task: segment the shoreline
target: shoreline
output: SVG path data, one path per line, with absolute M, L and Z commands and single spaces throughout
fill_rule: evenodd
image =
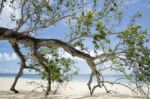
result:
M 87 82 L 79 81 L 72 81 L 68 83 L 67 86 L 60 86 L 60 88 L 56 94 L 54 95 L 48 95 L 48 97 L 46 99 L 123 99 L 142 99 L 139 97 L 134 97 L 130 91 L 126 88 L 118 85 L 113 86 L 109 85 L 105 85 L 109 88 L 107 89 L 112 89 L 118 92 L 117 94 L 113 93 L 112 94 L 108 94 L 106 93 L 104 88 L 97 88 L 95 91 L 93 96 L 90 95 L 87 85 Z M 40 88 L 40 90 L 36 90 L 32 92 L 31 91 L 38 86 L 34 85 L 27 84 L 30 82 L 33 81 L 40 83 L 46 83 L 41 80 L 33 79 L 34 80 L 30 79 L 22 78 L 19 79 L 17 84 L 16 89 L 20 91 L 20 93 L 16 94 L 12 92 L 9 90 L 14 80 L 14 78 L 0 77 L 0 99 L 35 99 L 45 99 L 44 93 Z M 55 83 L 52 88 L 55 89 L 56 85 Z

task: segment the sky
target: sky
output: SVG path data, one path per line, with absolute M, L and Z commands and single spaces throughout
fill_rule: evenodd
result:
M 19 59 L 15 53 L 14 52 L 10 45 L 7 41 L 0 41 L 0 73 L 17 73 L 17 72 L 19 69 Z M 129 17 L 133 15 L 138 11 L 142 12 L 143 13 L 143 17 L 142 18 L 138 20 L 138 23 L 142 25 L 143 27 L 149 29 L 150 31 L 150 0 L 125 0 L 125 5 L 129 6 L 127 7 L 129 8 L 124 9 L 125 13 L 125 17 Z M 42 32 L 39 36 L 39 37 L 44 38 L 51 38 L 64 39 L 63 35 L 68 32 L 67 31 L 65 28 L 65 27 L 64 23 L 59 23 L 57 26 L 59 27 L 53 27 L 53 29 L 45 30 L 40 31 Z M 13 27 L 14 23 L 11 23 L 10 19 L 10 15 L 9 15 L 12 10 L 8 7 L 6 7 L 3 12 L 1 16 L 0 17 L 0 27 Z M 90 70 L 88 66 L 84 60 L 77 58 L 75 58 L 76 63 L 77 62 L 76 66 L 80 69 L 79 73 L 82 74 L 89 74 L 90 72 Z M 110 71 L 108 71 L 104 73 L 107 74 L 114 74 L 114 72 Z M 127 20 L 125 19 L 123 21 L 125 24 Z M 30 73 L 26 70 L 23 72 L 28 73 Z M 56 33 L 60 33 L 59 35 Z M 72 56 L 67 55 L 70 57 Z M 123 26 L 122 27 L 123 29 Z M 52 32 L 49 32 L 50 31 Z

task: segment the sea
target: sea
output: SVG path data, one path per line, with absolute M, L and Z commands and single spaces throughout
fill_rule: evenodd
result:
M 121 79 L 116 82 L 127 83 L 129 82 L 126 78 L 125 76 L 121 75 L 103 75 L 103 79 L 106 81 L 111 81 L 112 82 L 118 79 Z M 90 78 L 90 74 L 79 74 L 71 76 L 71 81 L 82 81 L 85 82 L 83 81 L 88 82 L 89 78 Z M 41 79 L 41 75 L 37 74 L 24 74 L 20 77 L 22 78 L 29 79 Z M 9 78 L 15 78 L 16 76 L 16 74 L 0 74 L 0 77 Z M 94 80 L 92 81 L 95 81 L 95 77 L 93 78 Z

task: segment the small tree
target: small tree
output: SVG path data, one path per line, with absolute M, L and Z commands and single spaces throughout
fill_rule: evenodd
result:
M 41 53 L 44 58 L 45 56 L 44 65 L 46 67 L 41 68 L 38 63 L 31 59 L 32 60 L 30 64 L 30 67 L 34 68 L 34 71 L 35 69 L 38 74 L 39 72 L 39 76 L 40 74 L 43 80 L 45 80 L 46 79 L 48 83 L 47 84 L 47 89 L 45 93 L 45 95 L 48 95 L 51 90 L 51 86 L 52 82 L 56 82 L 57 83 L 62 84 L 62 83 L 67 81 L 67 82 L 71 80 L 72 77 L 70 76 L 76 75 L 78 72 L 78 68 L 74 66 L 75 64 L 75 62 L 73 60 L 62 55 L 60 55 L 60 51 L 62 52 L 62 51 L 58 49 L 56 48 L 41 48 L 39 52 Z M 54 91 L 54 95 L 56 93 L 57 89 Z

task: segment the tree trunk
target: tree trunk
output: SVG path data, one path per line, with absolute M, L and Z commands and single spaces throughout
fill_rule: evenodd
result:
M 20 69 L 16 77 L 15 76 L 15 80 L 13 84 L 10 89 L 12 91 L 16 93 L 18 93 L 20 92 L 16 90 L 15 87 L 20 76 L 22 75 L 23 71 L 24 68 L 22 67 L 20 67 Z
M 17 43 L 10 40 L 11 41 L 9 41 L 14 51 L 18 56 L 20 60 L 21 64 L 20 62 L 20 68 L 18 73 L 16 77 L 15 76 L 15 80 L 13 84 L 10 89 L 12 91 L 16 93 L 18 93 L 20 92 L 16 90 L 15 87 L 19 78 L 23 73 L 23 71 L 26 65 L 25 66 L 25 61 L 26 61 L 19 48 L 19 45 Z
M 95 57 L 90 56 L 90 54 L 82 52 L 82 51 L 76 49 L 67 43 L 60 40 L 54 39 L 44 39 L 36 38 L 26 35 L 22 34 L 24 33 L 17 32 L 7 28 L 0 27 L 0 40 L 11 40 L 17 43 L 17 44 L 21 44 L 28 45 L 35 61 L 37 61 L 41 66 L 49 68 L 42 62 L 45 60 L 38 52 L 37 48 L 44 47 L 52 47 L 63 48 L 66 52 L 70 53 L 73 57 L 79 57 L 85 60 L 86 60 L 86 61 L 91 69 L 94 75 L 95 77 L 96 75 L 97 82 L 98 84 L 96 86 L 100 87 L 100 74 L 96 67 L 95 62 L 94 64 Z M 50 86 L 48 87 L 47 91 L 48 93 L 51 88 Z M 52 85 L 51 84 L 51 82 L 49 81 L 49 85 Z M 50 78 L 49 78 L 49 80 L 52 80 Z M 90 83 L 89 86 L 91 85 Z M 95 90 L 95 87 L 94 88 Z
M 48 84 L 47 89 L 45 95 L 45 96 L 49 95 L 49 93 L 51 90 L 51 70 L 47 68 L 46 70 L 48 73 L 48 77 L 47 78 Z

